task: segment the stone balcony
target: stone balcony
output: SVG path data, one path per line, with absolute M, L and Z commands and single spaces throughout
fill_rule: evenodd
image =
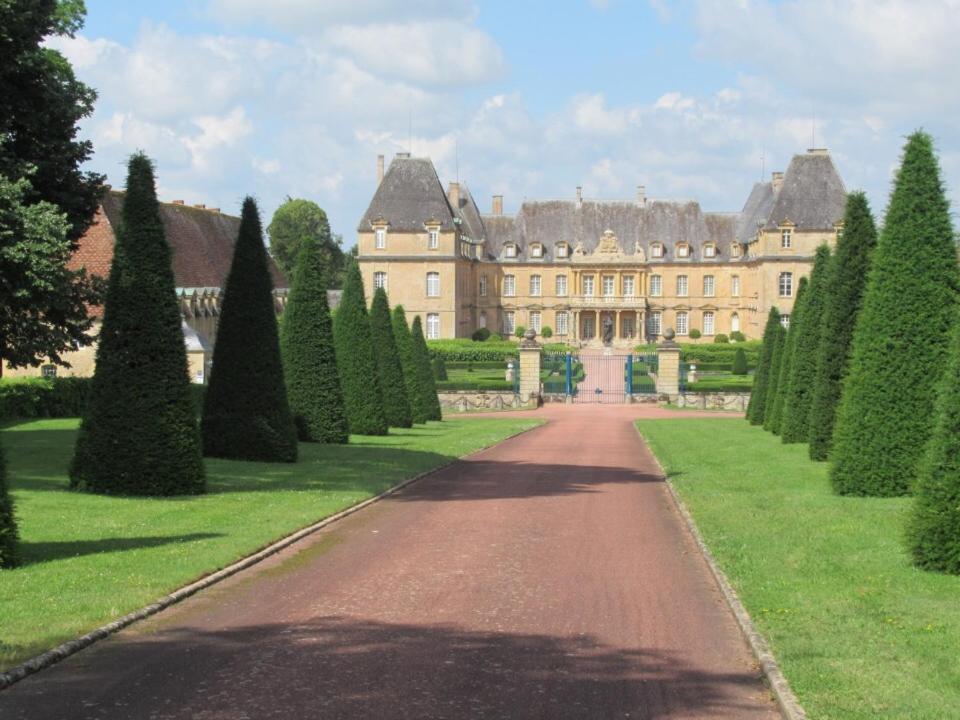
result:
M 638 296 L 608 295 L 593 296 L 579 295 L 574 295 L 570 297 L 570 305 L 574 307 L 604 310 L 622 309 L 623 310 L 643 310 L 645 306 L 645 298 Z

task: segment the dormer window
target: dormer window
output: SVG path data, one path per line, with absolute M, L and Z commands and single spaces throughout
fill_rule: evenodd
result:
M 439 246 L 439 228 L 428 228 L 428 249 L 437 249 Z
M 538 244 L 533 244 L 530 248 L 531 257 L 536 258 L 543 258 L 543 249 L 542 245 Z
M 504 254 L 506 258 L 517 258 L 517 249 L 516 245 L 512 244 L 507 244 L 504 248 Z
M 375 249 L 381 250 L 386 248 L 386 227 L 376 227 L 375 230 Z
M 569 246 L 565 243 L 560 243 L 556 245 L 555 254 L 556 258 L 567 258 L 569 255 Z
M 788 249 L 792 248 L 792 228 L 781 228 L 781 249 Z
M 650 246 L 650 252 L 652 258 L 663 258 L 664 252 L 663 245 L 659 243 L 655 243 Z
M 706 244 L 703 249 L 703 254 L 704 258 L 712 258 L 716 257 L 716 246 L 712 244 Z
M 685 243 L 681 243 L 676 246 L 676 257 L 681 258 L 685 258 L 689 257 L 689 246 Z
M 731 247 L 731 256 L 735 258 L 741 257 L 742 253 L 742 245 L 738 242 L 734 242 Z

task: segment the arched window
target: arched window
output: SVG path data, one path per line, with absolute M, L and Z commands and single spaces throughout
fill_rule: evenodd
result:
M 555 258 L 565 258 L 569 257 L 569 248 L 568 243 L 563 242 L 556 244 L 555 251 Z
M 530 245 L 530 256 L 533 258 L 543 258 L 543 246 L 538 243 Z
M 653 243 L 650 247 L 650 252 L 651 258 L 662 258 L 664 255 L 664 249 L 662 244 L 658 243 Z
M 688 258 L 690 253 L 689 252 L 689 246 L 685 243 L 679 243 L 676 247 L 676 258 Z
M 712 258 L 716 257 L 716 247 L 713 243 L 709 243 L 703 246 L 703 258 Z
M 504 256 L 507 258 L 517 258 L 517 249 L 515 244 L 510 243 L 504 246 Z
M 487 317 L 485 311 L 481 311 L 479 317 L 479 322 L 478 324 L 479 328 L 487 328 Z
M 738 313 L 733 313 L 731 317 L 731 332 L 740 332 L 740 319 Z

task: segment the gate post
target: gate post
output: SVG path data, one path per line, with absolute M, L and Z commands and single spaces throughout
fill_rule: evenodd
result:
M 536 331 L 531 328 L 526 331 L 519 349 L 519 388 L 520 400 L 525 403 L 532 400 L 538 405 L 540 400 L 541 346 L 536 341 Z
M 572 402 L 573 389 L 572 374 L 572 354 L 568 352 L 565 359 L 565 369 L 566 375 L 565 388 L 566 402 L 568 403 Z
M 679 396 L 680 372 L 680 348 L 674 340 L 675 334 L 672 328 L 667 328 L 663 334 L 664 340 L 657 348 L 658 360 L 658 369 L 656 381 L 656 390 L 658 395 Z

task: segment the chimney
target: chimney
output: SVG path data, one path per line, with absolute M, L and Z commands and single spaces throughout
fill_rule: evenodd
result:
M 774 193 L 778 192 L 781 188 L 783 184 L 784 178 L 784 172 L 772 172 L 772 186 Z
M 195 203 L 194 208 L 199 209 L 206 209 L 206 205 L 204 204 L 196 204 Z
M 185 201 L 183 200 L 174 200 L 173 199 L 172 204 L 177 205 L 185 205 Z
M 380 153 L 377 157 L 376 169 L 377 175 L 377 186 L 382 183 L 384 176 L 384 155 Z
M 637 204 L 641 207 L 645 207 L 646 203 L 646 194 L 644 185 L 637 185 Z
M 410 159 L 411 155 L 410 156 L 410 152 L 398 152 L 395 156 L 396 159 Z
M 494 195 L 492 201 L 492 214 L 495 216 L 501 216 L 503 213 L 503 195 Z
M 448 198 L 451 205 L 453 206 L 454 210 L 459 210 L 460 206 L 460 187 L 458 182 L 450 182 L 448 190 Z
M 582 206 L 582 186 L 576 186 L 576 206 L 579 210 Z

